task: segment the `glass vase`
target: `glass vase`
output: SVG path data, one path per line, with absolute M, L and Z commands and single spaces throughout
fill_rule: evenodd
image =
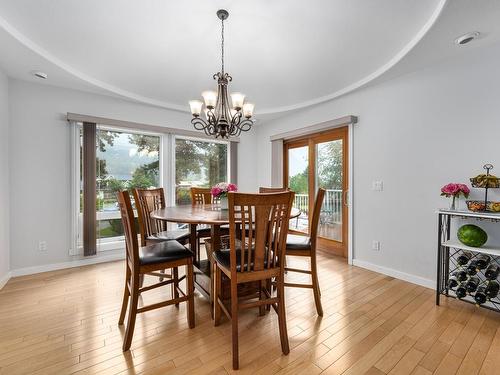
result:
M 220 200 L 220 205 L 222 210 L 227 210 L 228 208 L 228 198 L 226 197 L 221 197 Z

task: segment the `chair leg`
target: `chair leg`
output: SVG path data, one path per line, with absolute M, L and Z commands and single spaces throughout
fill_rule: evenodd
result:
M 161 282 L 165 279 L 163 277 L 159 277 L 159 282 Z M 166 270 L 160 270 L 159 272 L 163 274 L 167 273 L 164 271 Z
M 188 324 L 190 328 L 194 328 L 195 326 L 194 298 L 194 285 L 193 264 L 191 260 L 186 266 L 186 285 L 187 293 L 189 297 L 187 303 L 187 312 Z M 174 269 L 177 271 L 177 268 Z
M 126 273 L 124 291 L 123 299 L 122 304 L 121 311 L 118 323 L 119 325 L 123 325 L 126 313 L 130 292 L 128 286 L 131 276 L 130 278 L 131 274 L 128 264 L 126 264 Z
M 179 281 L 178 267 L 174 267 L 172 270 L 172 275 L 173 279 L 172 288 L 173 293 L 172 296 L 174 298 L 179 298 L 179 294 L 178 290 L 179 286 Z M 179 307 L 179 303 L 176 303 L 175 306 L 178 307 Z M 189 292 L 189 287 L 188 290 Z
M 232 347 L 233 369 L 238 371 L 239 365 L 239 355 L 238 332 L 238 304 L 237 285 L 236 280 L 231 280 L 231 313 L 232 335 Z
M 131 294 L 128 319 L 125 335 L 123 346 L 123 350 L 124 352 L 130 349 L 131 344 L 134 330 L 137 312 L 138 301 L 139 295 L 139 283 L 140 275 L 132 275 L 131 280 Z
M 142 274 L 140 275 L 139 276 L 139 287 L 142 288 L 144 281 L 144 276 L 146 275 Z
M 323 316 L 323 312 L 321 300 L 321 294 L 319 284 L 318 274 L 317 269 L 317 265 L 315 253 L 313 252 L 312 256 L 311 257 L 311 272 L 312 272 L 311 276 L 313 288 L 314 297 L 317 313 L 319 316 Z
M 267 295 L 264 292 L 266 285 L 267 280 L 262 280 L 260 281 L 259 296 L 259 300 L 267 299 Z M 270 306 L 268 305 L 263 305 L 259 306 L 259 316 L 264 316 L 266 311 L 266 306 Z
M 279 277 L 277 284 L 278 305 L 277 311 L 278 315 L 280 338 L 282 350 L 285 355 L 289 354 L 289 345 L 287 329 L 286 316 L 285 306 L 284 285 L 284 281 L 282 277 Z
M 220 324 L 221 312 L 221 308 L 219 304 L 218 300 L 221 294 L 221 284 L 222 286 L 221 280 L 222 274 L 221 276 L 221 271 L 215 262 L 214 263 L 214 277 L 215 289 L 213 297 L 214 303 L 214 326 L 218 326 Z

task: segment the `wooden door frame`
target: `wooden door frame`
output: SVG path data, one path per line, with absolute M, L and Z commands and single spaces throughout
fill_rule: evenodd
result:
M 348 258 L 351 263 L 352 256 L 351 231 L 351 225 L 352 221 L 350 220 L 351 212 L 349 193 L 351 178 L 349 173 L 351 165 L 350 143 L 352 130 L 350 126 L 344 126 L 307 135 L 295 138 L 284 140 L 283 147 L 283 180 L 284 186 L 288 186 L 288 150 L 295 148 L 308 146 L 308 167 L 310 172 L 308 176 L 309 212 L 311 214 L 317 189 L 315 174 L 311 172 L 316 170 L 316 144 L 322 143 L 338 139 L 342 139 L 343 155 L 343 161 L 342 166 L 343 170 L 342 193 L 342 242 L 320 237 L 318 239 L 318 248 Z

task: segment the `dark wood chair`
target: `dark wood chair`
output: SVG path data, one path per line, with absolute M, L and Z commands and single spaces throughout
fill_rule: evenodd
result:
M 289 353 L 289 345 L 286 324 L 284 289 L 284 257 L 289 218 L 294 196 L 293 192 L 272 194 L 255 194 L 233 193 L 228 194 L 230 225 L 229 223 L 230 250 L 218 250 L 213 253 L 215 283 L 214 314 L 215 326 L 219 325 L 222 310 L 231 321 L 232 327 L 232 345 L 233 369 L 238 369 L 239 365 L 238 342 L 238 313 L 240 309 L 259 307 L 262 315 L 265 311 L 265 307 L 269 305 L 273 307 L 278 316 L 281 345 L 282 351 L 285 355 Z M 238 284 L 260 281 L 260 288 L 256 299 L 238 300 Z M 226 306 L 221 296 L 223 273 L 230 281 L 230 306 Z M 247 234 L 243 230 L 241 241 L 236 237 L 239 225 L 245 226 L 254 222 L 255 230 L 251 224 Z M 275 280 L 277 287 L 277 293 L 274 298 L 269 287 L 271 280 Z
M 165 208 L 164 188 L 146 189 L 133 189 L 134 200 L 138 215 L 138 223 L 141 241 L 140 246 L 145 246 L 164 241 L 175 240 L 185 245 L 189 243 L 189 230 L 185 229 L 171 230 L 167 230 L 167 222 L 153 219 L 150 215 L 153 210 Z M 165 273 L 165 278 L 178 278 L 178 269 L 174 268 L 171 275 Z M 143 277 L 141 275 L 140 286 L 143 286 Z M 163 281 L 163 277 L 160 277 L 160 281 Z M 173 292 L 174 289 L 172 284 Z
M 216 203 L 211 194 L 211 189 L 209 188 L 193 187 L 190 188 L 190 193 L 192 205 L 207 204 L 209 204 Z
M 123 326 L 129 300 L 128 318 L 123 345 L 123 351 L 127 351 L 131 345 L 137 314 L 170 305 L 177 305 L 182 302 L 187 302 L 187 316 L 189 327 L 195 328 L 194 301 L 193 257 L 191 252 L 176 240 L 159 242 L 143 247 L 139 247 L 138 239 L 134 216 L 129 193 L 125 191 L 117 194 L 125 234 L 126 248 L 126 272 L 124 293 L 121 311 L 118 324 Z M 167 269 L 175 268 L 186 265 L 186 276 L 179 279 L 171 279 L 143 287 L 140 286 L 140 278 L 144 275 Z M 149 305 L 138 307 L 139 296 L 144 292 L 167 285 L 174 283 L 175 293 L 170 300 L 156 303 Z M 179 286 L 179 281 L 185 278 L 186 282 L 186 293 Z M 165 275 L 159 273 L 155 276 L 161 277 Z
M 274 193 L 290 191 L 290 189 L 289 188 L 281 187 L 259 187 L 259 193 Z
M 152 211 L 166 207 L 163 188 L 157 188 L 155 189 L 133 189 L 134 199 L 138 214 L 138 220 L 141 242 L 141 246 L 144 246 L 163 241 L 170 240 L 176 240 L 183 244 L 189 244 L 189 230 L 185 229 L 173 230 L 167 230 L 167 223 L 164 221 L 152 219 L 150 215 Z
M 316 251 L 317 249 L 317 237 L 320 214 L 323 201 L 326 190 L 321 188 L 318 191 L 314 205 L 310 225 L 310 231 L 309 235 L 304 235 L 288 234 L 286 242 L 286 255 L 308 257 L 310 258 L 311 270 L 307 270 L 285 267 L 286 272 L 294 272 L 303 273 L 311 275 L 312 283 L 310 284 L 285 283 L 286 287 L 313 288 L 314 297 L 317 313 L 319 316 L 323 316 L 323 311 L 321 301 L 321 295 L 318 276 Z
M 192 187 L 190 189 L 191 201 L 193 206 L 207 204 L 215 204 L 220 201 L 212 196 L 210 188 Z M 197 248 L 196 249 L 199 259 L 199 252 L 201 241 L 199 240 L 206 238 L 211 238 L 211 227 L 203 225 L 198 225 L 196 231 L 197 236 L 196 244 Z M 221 228 L 223 233 L 221 234 L 227 233 L 227 227 L 223 226 Z

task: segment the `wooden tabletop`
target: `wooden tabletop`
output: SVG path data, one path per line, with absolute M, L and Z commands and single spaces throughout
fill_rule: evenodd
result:
M 193 224 L 204 224 L 221 225 L 229 223 L 229 210 L 221 210 L 220 205 L 212 204 L 208 204 L 206 205 L 183 205 L 168 207 L 151 212 L 151 217 L 155 219 L 163 220 L 171 222 L 175 222 Z M 300 214 L 300 210 L 296 208 L 292 208 L 290 218 L 297 218 Z

